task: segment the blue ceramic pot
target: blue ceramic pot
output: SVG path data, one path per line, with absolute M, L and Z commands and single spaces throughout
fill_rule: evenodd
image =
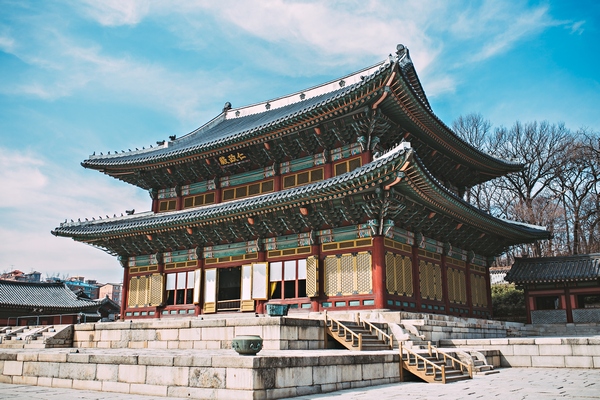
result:
M 263 345 L 263 340 L 260 336 L 256 335 L 241 335 L 235 337 L 232 341 L 232 347 L 235 351 L 241 355 L 255 355 L 262 349 Z

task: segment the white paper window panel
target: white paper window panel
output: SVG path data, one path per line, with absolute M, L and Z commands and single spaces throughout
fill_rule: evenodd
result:
M 252 299 L 264 299 L 268 298 L 267 293 L 267 264 L 257 263 L 252 265 Z
M 300 259 L 302 260 L 298 260 L 298 279 L 301 280 L 305 280 L 307 275 L 306 270 L 307 272 L 306 264 L 307 266 L 307 262 L 306 259 Z
M 274 262 L 270 264 L 270 272 L 269 270 L 270 278 L 270 282 L 278 282 L 282 280 L 282 271 L 283 263 L 281 262 Z
M 201 285 L 202 271 L 200 270 L 196 270 L 195 272 L 194 287 L 194 301 L 199 303 L 200 299 L 200 291 Z
M 296 260 L 288 260 L 290 261 L 285 261 L 284 266 L 284 280 L 286 281 L 295 280 L 296 278 Z
M 210 269 L 205 271 L 205 283 L 204 288 L 205 298 L 205 302 L 210 303 L 216 302 L 216 269 Z
M 186 287 L 186 277 L 187 273 L 185 272 L 181 272 L 177 273 L 177 289 L 185 289 Z
M 175 290 L 176 276 L 176 274 L 167 274 L 166 285 L 166 290 Z
M 194 287 L 195 280 L 194 277 L 194 271 L 190 271 L 188 272 L 187 273 L 187 288 L 189 289 L 193 289 Z
M 242 265 L 242 281 L 241 296 L 241 300 L 252 300 L 252 265 Z

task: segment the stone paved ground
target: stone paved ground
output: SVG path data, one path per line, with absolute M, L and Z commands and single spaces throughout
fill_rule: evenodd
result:
M 600 399 L 600 369 L 507 368 L 509 369 L 497 369 L 498 373 L 487 375 L 476 375 L 473 380 L 461 381 L 445 385 L 414 382 L 400 383 L 367 388 L 347 390 L 326 394 L 297 397 L 293 400 L 317 399 L 324 400 L 389 400 L 403 398 L 414 400 L 453 399 L 479 399 L 530 400 L 570 399 L 582 400 Z
M 478 375 L 472 380 L 462 381 L 446 385 L 410 382 L 341 391 L 318 395 L 296 397 L 294 400 L 318 399 L 323 400 L 388 400 L 406 398 L 413 400 L 454 399 L 491 399 L 514 400 L 537 400 L 568 399 L 581 400 L 600 399 L 600 369 L 534 368 L 511 368 L 509 369 L 498 369 L 499 373 L 484 376 Z M 164 397 L 141 396 L 125 394 L 50 388 L 35 386 L 0 384 L 0 399 L 47 400 L 103 399 L 114 400 L 164 400 Z

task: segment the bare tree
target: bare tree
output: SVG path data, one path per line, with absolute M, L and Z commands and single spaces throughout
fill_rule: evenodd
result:
M 562 123 L 554 124 L 547 122 L 516 123 L 510 128 L 500 127 L 491 132 L 491 123 L 479 114 L 469 114 L 456 120 L 452 127 L 458 135 L 472 145 L 497 157 L 523 163 L 524 169 L 471 188 L 465 192 L 465 200 L 494 216 L 545 227 L 553 234 L 551 240 L 530 245 L 515 246 L 507 252 L 505 261 L 509 262 L 516 255 L 544 256 L 600 252 L 600 133 L 584 130 L 572 133 Z

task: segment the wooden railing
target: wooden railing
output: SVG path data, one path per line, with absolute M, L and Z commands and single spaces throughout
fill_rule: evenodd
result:
M 472 366 L 461 361 L 445 353 L 428 343 L 427 355 L 431 358 L 435 357 L 436 361 L 443 361 L 441 365 L 415 352 L 409 348 L 403 346 L 401 341 L 399 344 L 400 360 L 400 379 L 404 382 L 404 368 L 416 375 L 429 382 L 437 381 L 446 384 L 446 366 L 451 370 L 460 370 L 461 374 L 467 373 L 471 379 L 473 377 Z M 403 357 L 406 352 L 406 359 Z
M 367 329 L 373 334 L 374 331 L 378 338 L 382 340 L 390 346 L 391 350 L 393 346 L 393 340 L 392 336 L 386 333 L 382 330 L 371 323 L 365 320 L 360 320 L 360 316 L 357 312 L 356 321 L 359 325 L 360 324 Z
M 454 369 L 460 369 L 461 373 L 467 372 L 470 378 L 473 378 L 472 365 L 463 362 L 441 351 L 436 347 L 431 345 L 431 342 L 428 342 L 428 353 L 431 358 L 435 353 L 436 358 L 440 360 L 440 354 L 443 359 L 445 364 L 447 365 L 449 360 Z
M 350 329 L 342 323 L 332 318 L 327 314 L 325 314 L 325 324 L 326 328 L 332 335 L 334 334 L 339 337 L 343 337 L 345 340 L 341 342 L 344 346 L 351 350 L 362 350 L 362 334 L 357 334 Z
M 435 381 L 439 373 L 439 375 L 442 383 L 446 383 L 445 365 L 438 365 L 410 349 L 403 346 L 401 342 L 399 343 L 400 361 L 400 379 L 402 383 L 404 380 L 404 368 L 420 376 L 419 372 L 423 372 L 421 378 L 425 379 L 428 381 Z M 404 358 L 404 351 L 407 355 L 406 361 Z M 426 379 L 427 375 L 431 377 L 430 379 Z M 409 368 L 414 367 L 416 368 Z

